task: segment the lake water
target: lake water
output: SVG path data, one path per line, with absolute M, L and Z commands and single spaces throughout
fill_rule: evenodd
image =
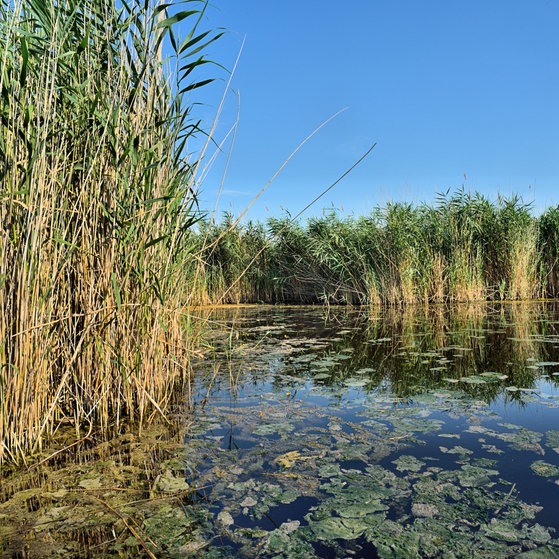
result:
M 203 504 L 216 520 L 216 536 L 207 550 L 220 557 L 559 557 L 559 326 L 555 304 L 523 304 L 385 311 L 311 308 L 241 308 L 215 319 L 231 328 L 231 335 L 223 344 L 229 357 L 217 373 L 212 368 L 198 380 L 193 402 L 197 421 L 187 448 L 205 448 L 204 459 L 191 464 L 202 490 Z
M 310 307 L 242 307 L 217 309 L 203 318 L 209 346 L 203 358 L 194 363 L 194 381 L 187 394 L 189 413 L 178 410 L 172 442 L 162 435 L 164 429 L 132 439 L 124 435 L 119 445 L 61 468 L 80 491 L 80 501 L 59 474 L 45 473 L 33 487 L 42 489 L 16 530 L 10 530 L 7 516 L 17 505 L 18 491 L 6 491 L 0 506 L 0 549 L 6 557 L 80 556 L 86 545 L 90 557 L 112 554 L 145 556 L 149 548 L 156 557 L 363 558 L 559 557 L 559 307 L 555 302 L 384 310 Z M 88 540 L 77 526 L 89 522 Z M 82 548 L 71 540 L 81 533 Z M 59 544 L 46 547 L 47 536 Z M 64 529 L 73 518 L 73 532 Z M 19 545 L 28 554 L 16 554 Z

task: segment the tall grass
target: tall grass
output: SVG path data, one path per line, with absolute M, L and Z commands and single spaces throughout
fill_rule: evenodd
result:
M 218 295 L 217 303 L 239 303 L 249 300 L 255 302 L 267 301 L 273 298 L 273 282 L 263 272 L 268 269 L 267 235 L 264 226 L 250 221 L 246 224 L 236 223 L 231 213 L 225 213 L 221 222 L 217 224 L 212 220 L 202 219 L 198 225 L 198 261 L 204 264 L 194 283 L 197 288 L 197 296 L 202 303 L 212 301 L 212 296 Z
M 559 297 L 559 206 L 554 206 L 547 209 L 540 217 L 538 221 L 537 234 L 537 244 L 541 254 L 540 269 L 538 276 L 539 282 L 544 296 L 553 297 Z
M 180 12 L 170 14 L 166 4 L 154 5 L 137 0 L 121 3 L 110 0 L 2 0 L 0 7 L 0 185 L 0 459 L 18 460 L 40 448 L 44 436 L 54 431 L 60 422 L 73 422 L 79 435 L 85 429 L 117 427 L 125 417 L 143 420 L 163 411 L 170 401 L 172 384 L 186 376 L 188 333 L 181 310 L 189 295 L 184 279 L 183 262 L 190 257 L 186 235 L 196 219 L 195 161 L 189 158 L 188 141 L 198 130 L 187 103 L 190 91 L 207 83 L 193 79 L 199 66 L 208 62 L 201 53 L 218 35 L 198 29 L 206 4 L 191 0 L 182 1 Z M 181 40 L 174 28 L 179 20 L 190 32 Z
M 559 210 L 551 207 L 541 217 L 534 216 L 529 205 L 516 196 L 498 197 L 494 202 L 483 195 L 459 190 L 438 197 L 434 204 L 391 203 L 374 209 L 369 215 L 360 217 L 342 217 L 331 211 L 320 217 L 313 217 L 304 223 L 286 218 L 271 218 L 266 224 L 235 225 L 232 216 L 212 226 L 213 238 L 220 238 L 219 255 L 215 249 L 211 258 L 204 258 L 205 276 L 215 280 L 206 294 L 208 300 L 220 301 L 220 294 L 240 272 L 248 268 L 242 287 L 236 290 L 234 302 L 273 302 L 367 304 L 398 304 L 455 301 L 520 300 L 559 296 Z M 250 230 L 258 231 L 256 242 L 246 233 Z

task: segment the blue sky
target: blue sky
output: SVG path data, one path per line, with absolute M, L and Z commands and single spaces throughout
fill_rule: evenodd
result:
M 234 144 L 228 157 L 229 144 L 215 161 L 202 184 L 201 198 L 204 208 L 213 208 L 222 174 L 226 171 L 218 209 L 240 213 L 306 136 L 338 111 L 344 110 L 304 145 L 247 214 L 258 221 L 288 211 L 294 216 L 347 169 L 376 141 L 377 146 L 366 160 L 304 215 L 319 215 L 324 208 L 337 208 L 345 214 L 363 214 L 390 201 L 431 202 L 437 193 L 461 187 L 490 196 L 519 194 L 538 211 L 559 201 L 559 0 L 355 0 L 345 3 L 330 1 L 213 0 L 208 9 L 205 26 L 226 28 L 226 33 L 210 52 L 212 58 L 231 69 L 245 41 L 215 134 L 219 141 L 239 118 Z M 209 120 L 217 108 L 226 78 L 198 94 L 205 105 L 194 110 Z

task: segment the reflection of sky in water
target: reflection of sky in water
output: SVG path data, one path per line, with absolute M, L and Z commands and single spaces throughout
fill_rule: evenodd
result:
M 559 429 L 559 387 L 543 378 L 536 380 L 535 391 L 530 399 L 534 402 L 530 405 L 522 405 L 517 402 L 506 402 L 504 397 L 498 398 L 496 402 L 491 405 L 504 421 L 521 424 L 528 428 L 543 432 L 549 429 Z

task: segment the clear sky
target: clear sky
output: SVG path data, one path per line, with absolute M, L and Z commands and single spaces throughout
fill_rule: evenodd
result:
M 390 201 L 433 202 L 436 193 L 463 187 L 490 196 L 519 194 L 538 211 L 550 205 L 559 204 L 559 0 L 354 0 L 345 3 L 328 0 L 211 0 L 204 25 L 225 28 L 226 33 L 211 51 L 211 57 L 231 70 L 245 41 L 218 124 L 216 139 L 220 140 L 239 117 L 235 140 L 229 158 L 227 145 L 202 184 L 201 199 L 204 207 L 212 209 L 223 170 L 228 163 L 218 210 L 241 212 L 307 135 L 338 111 L 345 109 L 302 147 L 247 215 L 258 220 L 280 215 L 285 208 L 294 216 L 354 163 L 375 141 L 378 145 L 364 162 L 323 198 L 306 215 L 320 214 L 323 208 L 336 208 L 347 214 L 363 214 Z M 198 94 L 205 105 L 194 111 L 208 118 L 216 110 L 225 80 Z

